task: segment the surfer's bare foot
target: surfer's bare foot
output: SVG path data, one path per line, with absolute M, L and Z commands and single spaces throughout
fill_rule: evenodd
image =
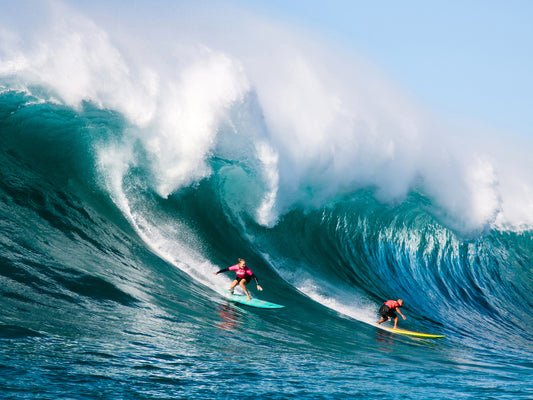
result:
M 252 299 L 249 297 L 248 296 L 247 301 L 250 301 Z

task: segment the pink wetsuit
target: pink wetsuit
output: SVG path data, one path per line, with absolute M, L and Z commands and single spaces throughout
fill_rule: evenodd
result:
M 248 283 L 253 277 L 255 281 L 258 285 L 258 280 L 256 276 L 254 274 L 246 265 L 242 268 L 239 268 L 239 264 L 237 264 L 230 267 L 221 270 L 216 273 L 222 273 L 228 271 L 235 271 L 236 275 L 236 279 L 239 280 L 246 279 L 246 283 Z
M 400 306 L 398 302 L 394 300 L 389 300 L 384 303 L 391 311 L 395 311 L 396 308 Z
M 253 276 L 253 272 L 245 265 L 244 268 L 240 269 L 238 264 L 237 264 L 228 268 L 229 271 L 235 271 L 236 273 L 236 277 L 240 279 L 246 278 L 246 275 L 249 275 L 251 277 Z

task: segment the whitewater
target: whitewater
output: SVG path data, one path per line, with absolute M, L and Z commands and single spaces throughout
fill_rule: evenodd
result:
M 126 10 L 121 4 L 33 2 L 3 2 L 0 18 L 0 363 L 0 397 L 8 399 L 91 399 L 266 398 L 517 399 L 533 397 L 533 316 L 533 164 L 531 139 L 458 126 L 425 109 L 363 58 L 302 29 L 283 25 L 240 9 L 213 4 L 139 4 Z M 229 303 L 216 292 L 229 288 L 230 274 L 214 276 L 213 272 L 236 263 L 241 256 L 260 279 L 262 293 L 251 284 L 251 295 L 286 306 L 279 310 L 259 310 Z M 381 302 L 402 297 L 405 303 L 400 328 L 446 335 L 442 340 L 405 338 L 376 328 Z

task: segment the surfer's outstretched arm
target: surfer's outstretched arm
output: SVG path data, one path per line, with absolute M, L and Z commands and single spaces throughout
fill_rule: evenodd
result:
M 213 272 L 214 275 L 218 275 L 219 273 L 223 273 L 229 271 L 229 268 L 226 268 L 222 269 L 216 272 Z

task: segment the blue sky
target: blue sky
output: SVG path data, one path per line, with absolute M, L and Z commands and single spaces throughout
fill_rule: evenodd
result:
M 298 25 L 352 48 L 357 53 L 371 60 L 391 79 L 406 90 L 420 103 L 434 112 L 452 120 L 467 121 L 501 132 L 524 135 L 533 138 L 533 13 L 533 1 L 506 0 L 390 1 L 328 0 L 233 0 L 244 8 L 281 22 Z
M 456 121 L 463 125 L 485 128 L 506 134 L 516 134 L 533 138 L 533 0 L 384 0 L 380 1 L 350 0 L 192 0 L 192 4 L 201 4 L 207 9 L 213 2 L 223 7 L 232 4 L 277 22 L 300 27 L 353 49 L 354 53 L 367 59 L 422 106 L 449 122 Z M 90 2 L 79 0 L 64 0 L 90 9 L 93 3 L 124 5 L 123 0 L 97 0 Z M 188 0 L 160 0 L 159 4 L 171 10 Z M 123 14 L 141 5 L 143 0 L 133 0 Z

